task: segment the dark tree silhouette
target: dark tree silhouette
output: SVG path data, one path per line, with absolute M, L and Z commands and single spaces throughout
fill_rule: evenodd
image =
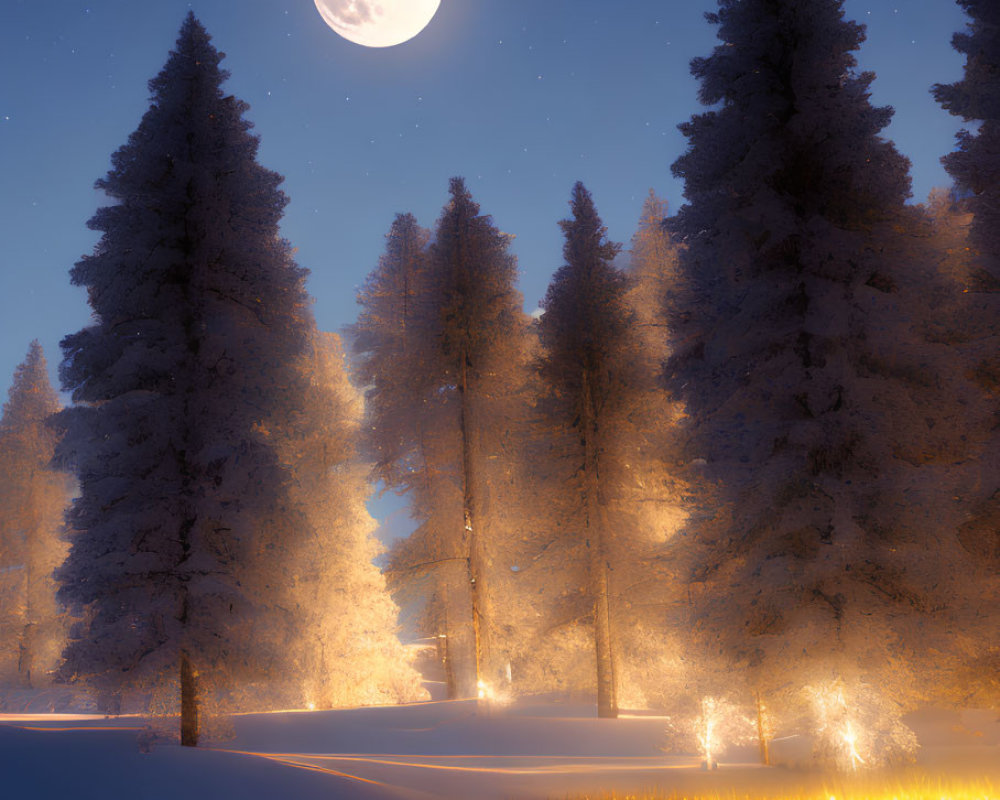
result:
M 977 123 L 975 131 L 963 130 L 957 136 L 957 148 L 941 160 L 956 183 L 951 215 L 939 214 L 942 224 L 950 217 L 952 226 L 967 226 L 967 241 L 952 247 L 953 260 L 957 251 L 965 289 L 957 318 L 967 339 L 963 348 L 969 360 L 969 370 L 995 410 L 1000 402 L 1000 332 L 997 321 L 1000 310 L 1000 6 L 988 0 L 958 0 L 970 18 L 968 29 L 953 36 L 953 47 L 967 58 L 962 79 L 952 84 L 934 86 L 933 93 L 942 106 L 965 121 Z M 972 592 L 966 616 L 997 626 L 997 604 L 982 601 L 984 596 L 996 595 L 1000 570 L 1000 451 L 997 447 L 995 425 L 992 440 L 968 484 L 976 489 L 965 494 L 974 500 L 970 514 L 959 529 L 960 540 L 986 573 L 969 585 L 992 586 L 994 591 Z M 970 631 L 972 657 L 966 662 L 966 674 L 956 682 L 964 688 L 962 700 L 968 702 L 967 692 L 980 691 L 980 701 L 995 702 L 1000 692 L 1000 650 L 991 639 Z
M 265 523 L 287 504 L 287 476 L 267 438 L 272 418 L 284 418 L 290 399 L 302 395 L 294 360 L 305 348 L 312 321 L 304 286 L 305 272 L 293 263 L 291 246 L 279 236 L 278 224 L 287 199 L 278 188 L 282 177 L 256 164 L 257 139 L 243 115 L 248 105 L 222 92 L 221 58 L 200 22 L 190 13 L 163 70 L 150 83 L 151 105 L 127 143 L 113 155 L 111 172 L 96 185 L 115 202 L 97 211 L 89 225 L 103 234 L 97 247 L 71 270 L 74 284 L 86 287 L 95 323 L 64 339 L 61 378 L 77 405 L 63 412 L 62 458 L 80 477 L 80 494 L 69 515 L 71 552 L 60 573 L 62 601 L 88 611 L 89 626 L 66 650 L 66 671 L 114 691 L 126 686 L 180 685 L 181 744 L 198 744 L 200 692 L 243 674 L 257 674 L 281 655 L 281 636 L 267 647 L 279 626 L 268 627 L 270 577 L 287 551 L 266 536 Z
M 988 282 L 993 292 L 1000 289 L 1000 9 L 991 0 L 957 0 L 971 18 L 968 31 L 954 34 L 952 46 L 966 57 L 963 78 L 951 84 L 935 85 L 933 93 L 938 102 L 947 110 L 966 121 L 979 123 L 975 131 L 963 130 L 957 135 L 957 149 L 941 159 L 963 198 L 963 204 L 973 215 L 970 231 L 970 243 L 976 249 L 978 265 L 990 277 Z
M 875 685 L 901 702 L 915 689 L 893 665 L 915 640 L 912 627 L 956 589 L 957 580 L 939 581 L 942 565 L 962 558 L 948 534 L 955 508 L 945 500 L 952 465 L 964 455 L 965 387 L 942 346 L 923 339 L 919 316 L 934 288 L 919 258 L 920 215 L 902 205 L 909 193 L 908 162 L 880 134 L 893 112 L 867 102 L 872 73 L 857 73 L 853 53 L 864 39 L 864 27 L 844 19 L 840 0 L 720 0 L 718 12 L 707 15 L 722 41 L 710 56 L 691 62 L 703 103 L 716 107 L 681 125 L 690 147 L 673 165 L 689 200 L 670 225 L 685 246 L 680 259 L 683 302 L 672 309 L 676 351 L 669 368 L 671 384 L 688 406 L 690 477 L 700 476 L 701 501 L 692 512 L 697 554 L 691 553 L 694 626 L 730 669 L 738 666 L 755 688 L 786 695 L 803 684 Z M 904 748 L 908 734 L 899 731 L 898 711 L 884 720 L 887 744 Z
M 430 356 L 426 327 L 427 244 L 429 235 L 411 214 L 398 214 L 386 236 L 386 250 L 358 295 L 361 311 L 357 322 L 351 329 L 353 350 L 358 356 L 353 367 L 359 383 L 366 388 L 368 427 L 367 443 L 373 462 L 373 478 L 399 491 L 408 491 L 418 479 L 421 456 L 418 421 L 428 389 L 427 361 Z
M 574 185 L 571 202 L 572 218 L 559 222 L 566 238 L 563 249 L 564 264 L 555 274 L 544 299 L 539 331 L 542 348 L 539 368 L 548 396 L 546 403 L 549 418 L 557 427 L 567 430 L 575 441 L 566 454 L 576 465 L 575 495 L 581 516 L 579 537 L 585 541 L 588 551 L 587 597 L 592 604 L 597 671 L 597 704 L 599 717 L 616 717 L 618 712 L 609 591 L 609 571 L 612 532 L 607 528 L 607 484 L 605 451 L 612 445 L 616 432 L 609 423 L 622 403 L 624 366 L 620 359 L 633 317 L 625 301 L 627 277 L 612 263 L 621 246 L 609 241 L 590 195 L 581 182 Z

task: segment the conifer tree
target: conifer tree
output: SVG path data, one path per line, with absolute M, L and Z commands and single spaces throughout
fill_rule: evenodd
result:
M 338 336 L 314 331 L 307 354 L 300 359 L 300 368 L 309 378 L 293 418 L 274 435 L 280 456 L 292 474 L 291 505 L 304 511 L 306 534 L 292 539 L 294 550 L 287 574 L 279 584 L 286 597 L 280 605 L 291 610 L 296 670 L 288 677 L 295 685 L 292 700 L 309 706 L 332 707 L 410 702 L 427 698 L 411 660 L 396 635 L 398 610 L 386 588 L 385 580 L 374 560 L 382 550 L 374 534 L 375 524 L 364 505 L 370 492 L 369 467 L 358 455 L 363 397 L 349 382 Z
M 559 222 L 565 236 L 563 252 L 565 263 L 555 274 L 545 296 L 539 330 L 542 349 L 539 367 L 547 392 L 548 417 L 567 436 L 566 457 L 574 462 L 574 494 L 580 537 L 587 545 L 586 599 L 592 604 L 597 676 L 597 704 L 599 717 L 616 717 L 618 712 L 609 583 L 612 555 L 612 534 L 607 525 L 608 474 L 613 462 L 606 454 L 613 447 L 615 433 L 608 424 L 623 400 L 621 350 L 633 318 L 625 301 L 627 277 L 612 264 L 621 246 L 606 239 L 606 231 L 582 182 L 574 186 L 571 200 L 572 218 Z
M 669 704 L 677 695 L 679 682 L 688 678 L 678 666 L 686 651 L 675 611 L 685 591 L 664 557 L 684 523 L 683 500 L 688 490 L 677 474 L 676 464 L 680 458 L 678 433 L 683 417 L 680 407 L 663 388 L 662 372 L 671 352 L 667 312 L 679 291 L 678 248 L 665 225 L 669 203 L 649 190 L 628 254 L 628 288 L 625 301 L 635 315 L 620 359 L 629 376 L 616 426 L 616 455 L 621 462 L 612 510 L 613 529 L 628 545 L 618 548 L 618 571 L 629 576 L 615 593 L 615 601 L 629 610 L 618 625 L 620 702 L 627 708 Z
M 430 248 L 432 329 L 437 346 L 433 363 L 437 392 L 452 396 L 457 450 L 454 463 L 461 495 L 462 527 L 459 554 L 466 562 L 474 643 L 477 693 L 483 690 L 481 681 L 493 682 L 496 669 L 489 647 L 489 627 L 492 623 L 488 547 L 490 488 L 486 467 L 491 441 L 503 427 L 502 407 L 511 390 L 510 372 L 516 369 L 525 322 L 522 297 L 516 288 L 517 272 L 516 258 L 509 253 L 511 237 L 498 231 L 490 217 L 481 214 L 462 178 L 452 178 L 449 188 L 450 199 L 437 223 L 434 241 Z
M 964 291 L 957 319 L 966 338 L 961 348 L 970 372 L 995 413 L 1000 401 L 1000 330 L 997 325 L 1000 300 L 1000 8 L 987 0 L 958 0 L 970 18 L 967 31 L 954 34 L 953 47 L 967 58 L 962 79 L 952 84 L 935 86 L 932 93 L 942 106 L 965 121 L 977 123 L 975 131 L 963 130 L 958 135 L 956 149 L 941 159 L 955 183 L 955 203 L 950 215 L 938 214 L 939 226 L 945 234 L 957 224 L 967 227 L 967 240 L 949 248 L 950 261 L 960 266 Z M 959 539 L 983 571 L 979 576 L 980 591 L 971 594 L 966 614 L 996 628 L 999 613 L 995 603 L 983 602 L 983 597 L 996 596 L 1000 579 L 1000 487 L 997 480 L 1000 466 L 994 425 L 990 444 L 976 462 L 967 485 L 974 489 L 963 493 L 969 511 L 959 530 Z M 990 637 L 972 636 L 973 646 L 965 664 L 966 674 L 956 681 L 967 691 L 981 691 L 980 698 L 993 703 L 999 695 L 997 676 L 1000 672 L 1000 649 Z
M 472 648 L 467 609 L 457 600 L 467 579 L 464 559 L 455 554 L 462 500 L 449 473 L 453 470 L 454 453 L 451 397 L 435 390 L 433 368 L 436 322 L 432 308 L 428 249 L 429 232 L 420 227 L 412 214 L 398 214 L 386 237 L 386 249 L 357 297 L 361 310 L 356 324 L 351 328 L 355 377 L 366 390 L 365 454 L 372 462 L 372 479 L 388 490 L 409 495 L 411 516 L 420 524 L 407 540 L 398 540 L 389 559 L 387 574 L 394 593 L 405 607 L 426 605 L 427 634 L 435 638 L 446 673 L 449 698 L 459 697 L 456 672 L 472 667 L 472 658 L 462 651 Z M 462 691 L 473 692 L 476 686 L 466 684 Z
M 660 374 L 668 352 L 664 302 L 675 282 L 676 249 L 662 225 L 667 203 L 649 193 L 623 273 L 615 269 L 615 256 L 607 266 L 624 280 L 619 311 L 629 324 L 614 341 L 605 343 L 614 375 L 608 382 L 614 401 L 602 410 L 600 421 L 600 520 L 608 533 L 609 576 L 608 599 L 615 695 L 620 707 L 637 708 L 669 700 L 676 693 L 677 649 L 670 642 L 677 632 L 667 613 L 677 582 L 663 571 L 662 549 L 680 527 L 679 485 L 673 473 L 672 437 L 679 411 L 663 390 Z M 511 625 L 508 648 L 513 654 L 513 682 L 517 692 L 593 693 L 598 685 L 595 664 L 594 606 L 589 577 L 590 553 L 584 531 L 587 524 L 581 481 L 580 433 L 567 416 L 567 405 L 543 368 L 532 376 L 530 402 L 508 458 L 513 469 L 510 484 L 514 500 L 505 504 L 507 529 L 516 532 L 503 556 L 512 569 L 504 572 L 508 612 L 503 616 Z M 548 356 L 540 343 L 532 342 L 532 361 L 541 366 Z M 534 329 L 539 334 L 551 311 L 544 312 Z M 568 304 L 561 304 L 558 314 L 569 315 Z M 567 335 L 563 344 L 573 344 L 573 335 Z
M 39 342 L 31 342 L 25 361 L 17 368 L 0 423 L 0 648 L 0 681 L 37 688 L 46 684 L 58 664 L 66 634 L 65 616 L 56 600 L 56 585 L 53 573 L 65 558 L 66 546 L 61 537 L 63 515 L 73 488 L 69 476 L 54 469 L 52 463 L 58 434 L 49 422 L 61 405 L 49 382 L 46 360 Z
M 662 342 L 657 348 L 659 358 L 665 358 L 667 336 L 665 314 L 669 298 L 676 290 L 678 278 L 678 249 L 666 227 L 668 203 L 651 189 L 643 205 L 637 229 L 632 239 L 629 255 L 629 267 L 631 304 L 640 316 L 640 324 L 648 329 L 659 328 L 659 332 L 648 332 Z
M 429 233 L 420 227 L 412 214 L 398 214 L 386 236 L 386 250 L 359 293 L 358 301 L 362 308 L 357 323 L 352 327 L 353 349 L 359 356 L 354 367 L 359 383 L 367 388 L 368 420 L 366 440 L 374 462 L 372 478 L 401 492 L 413 489 L 412 482 L 421 480 L 421 457 L 420 442 L 421 418 L 428 390 L 427 362 L 431 344 L 427 336 L 427 248 Z
M 949 363 L 947 348 L 924 339 L 913 309 L 931 289 L 912 240 L 920 218 L 902 205 L 909 192 L 906 160 L 880 134 L 892 113 L 867 102 L 872 73 L 856 73 L 853 53 L 863 41 L 863 27 L 843 19 L 841 0 L 720 0 L 718 11 L 708 15 L 722 41 L 710 57 L 691 62 L 703 103 L 716 107 L 681 125 L 690 147 L 673 165 L 689 200 L 670 225 L 685 246 L 681 258 L 683 304 L 672 311 L 675 353 L 668 368 L 672 387 L 686 403 L 689 473 L 700 476 L 700 505 L 692 508 L 691 592 L 695 627 L 730 670 L 739 668 L 752 688 L 788 695 L 805 683 L 875 685 L 903 703 L 917 683 L 906 679 L 904 655 L 919 650 L 910 634 L 957 590 L 961 559 L 951 536 L 953 507 L 943 500 L 968 443 L 962 441 L 967 394 Z
M 491 483 L 487 461 L 496 436 L 503 436 L 506 403 L 517 367 L 526 323 L 516 287 L 516 263 L 508 248 L 511 237 L 498 231 L 489 217 L 481 214 L 461 178 L 450 181 L 450 199 L 435 227 L 434 238 L 426 253 L 426 272 L 414 304 L 414 324 L 394 340 L 392 330 L 402 331 L 399 315 L 380 336 L 376 293 L 367 288 L 360 299 L 366 310 L 359 323 L 358 340 L 365 351 L 362 374 L 366 376 L 376 415 L 389 408 L 392 419 L 375 425 L 378 441 L 385 441 L 385 431 L 410 429 L 418 439 L 408 451 L 417 462 L 407 471 L 381 473 L 388 485 L 402 490 L 413 489 L 413 514 L 422 523 L 408 541 L 397 548 L 390 563 L 394 573 L 411 582 L 429 579 L 434 588 L 426 594 L 442 606 L 434 616 L 444 623 L 454 693 L 466 696 L 488 691 L 497 668 L 489 648 L 489 627 L 495 622 L 490 612 L 489 563 Z M 386 258 L 367 286 L 374 287 L 387 283 L 395 239 L 391 236 Z M 390 375 L 392 363 L 400 366 L 399 376 Z M 413 383 L 399 380 L 417 371 Z
M 200 706 L 214 690 L 266 672 L 282 662 L 282 641 L 273 639 L 274 586 L 255 569 L 287 559 L 292 545 L 267 538 L 266 525 L 288 502 L 288 476 L 268 439 L 268 430 L 285 417 L 289 400 L 302 394 L 294 360 L 304 351 L 312 324 L 304 287 L 305 272 L 293 263 L 291 246 L 279 237 L 278 224 L 287 199 L 279 189 L 281 177 L 255 163 L 258 141 L 243 115 L 247 104 L 223 93 L 222 57 L 199 21 L 189 13 L 163 70 L 150 83 L 151 105 L 127 143 L 113 155 L 111 172 L 96 185 L 115 202 L 99 210 L 88 224 L 102 234 L 99 244 L 72 269 L 72 283 L 86 287 L 95 322 L 63 340 L 62 383 L 77 404 L 61 414 L 66 434 L 58 452 L 79 477 L 81 492 L 68 517 L 71 552 L 60 572 L 62 602 L 87 610 L 89 625 L 66 651 L 66 672 L 113 691 L 128 687 L 179 686 L 182 745 L 198 744 Z

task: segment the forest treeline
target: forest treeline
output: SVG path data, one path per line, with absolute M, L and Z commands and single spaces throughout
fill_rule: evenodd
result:
M 903 757 L 915 743 L 902 715 L 923 703 L 991 705 L 1000 700 L 1000 511 L 997 433 L 1000 369 L 996 320 L 1000 293 L 1000 9 L 990 0 L 959 0 L 971 22 L 952 42 L 967 59 L 962 80 L 932 88 L 937 101 L 969 124 L 944 162 L 955 184 L 910 205 L 909 163 L 882 134 L 893 113 L 868 101 L 873 75 L 855 68 L 865 28 L 844 18 L 841 0 L 718 0 L 716 49 L 691 63 L 705 109 L 680 126 L 689 146 L 672 167 L 687 200 L 673 216 L 651 191 L 628 248 L 609 240 L 593 198 L 581 182 L 572 187 L 562 257 L 537 315 L 525 315 L 511 243 L 456 177 L 433 230 L 403 212 L 391 224 L 384 253 L 359 292 L 360 315 L 341 338 L 316 330 L 302 270 L 277 230 L 285 199 L 276 174 L 259 166 L 244 103 L 222 92 L 221 55 L 191 14 L 163 71 L 150 84 L 152 106 L 98 185 L 113 201 L 89 221 L 102 240 L 71 272 L 93 308 L 94 323 L 64 340 L 60 380 L 74 402 L 60 411 L 36 343 L 15 378 L 1 424 L 0 679 L 23 686 L 82 680 L 112 705 L 123 698 L 182 712 L 182 742 L 196 744 L 200 708 L 409 701 L 425 696 L 409 653 L 395 636 L 400 607 L 413 634 L 431 642 L 450 696 L 586 695 L 604 718 L 623 708 L 666 708 L 675 720 L 699 717 L 708 697 L 751 708 L 764 759 L 772 732 L 800 716 L 855 720 L 870 763 Z M 406 496 L 416 530 L 393 546 L 381 571 L 365 501 L 374 486 Z M 817 740 L 830 760 L 842 756 L 833 733 Z

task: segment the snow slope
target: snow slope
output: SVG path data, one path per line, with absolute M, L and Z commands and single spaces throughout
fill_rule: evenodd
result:
M 165 741 L 153 742 L 149 753 L 140 752 L 146 719 L 132 718 L 107 719 L 83 715 L 0 715 L 0 798 L 135 798 L 142 800 L 239 798 L 243 800 L 331 797 L 345 800 L 385 798 L 545 798 L 614 789 L 620 792 L 651 788 L 724 791 L 728 788 L 788 789 L 817 781 L 813 774 L 782 769 L 763 769 L 752 764 L 753 749 L 730 753 L 733 761 L 712 774 L 699 770 L 697 758 L 662 754 L 663 721 L 649 715 L 597 721 L 590 707 L 553 705 L 517 707 L 491 713 L 479 710 L 473 700 L 331 711 L 243 715 L 232 719 L 230 738 L 193 751 Z M 925 743 L 921 758 L 932 768 L 976 778 L 988 777 L 1000 789 L 1000 726 L 990 713 L 927 712 L 913 722 Z

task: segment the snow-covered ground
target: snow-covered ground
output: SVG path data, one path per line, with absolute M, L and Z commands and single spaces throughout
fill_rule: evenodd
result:
M 735 788 L 787 792 L 818 783 L 815 774 L 782 768 L 768 769 L 753 765 L 753 748 L 731 752 L 718 771 L 702 772 L 697 758 L 662 754 L 664 720 L 642 714 L 615 720 L 594 720 L 591 707 L 566 705 L 521 705 L 489 713 L 470 700 L 394 707 L 246 715 L 232 718 L 228 738 L 194 750 L 163 741 L 144 744 L 146 719 L 130 717 L 111 719 L 92 715 L 0 714 L 0 798 L 200 799 L 397 798 L 565 798 L 574 794 L 649 789 L 722 792 Z M 988 780 L 1000 791 L 1000 726 L 994 713 L 924 712 L 911 720 L 924 745 L 919 760 L 933 773 Z M 785 747 L 793 754 L 794 738 Z

